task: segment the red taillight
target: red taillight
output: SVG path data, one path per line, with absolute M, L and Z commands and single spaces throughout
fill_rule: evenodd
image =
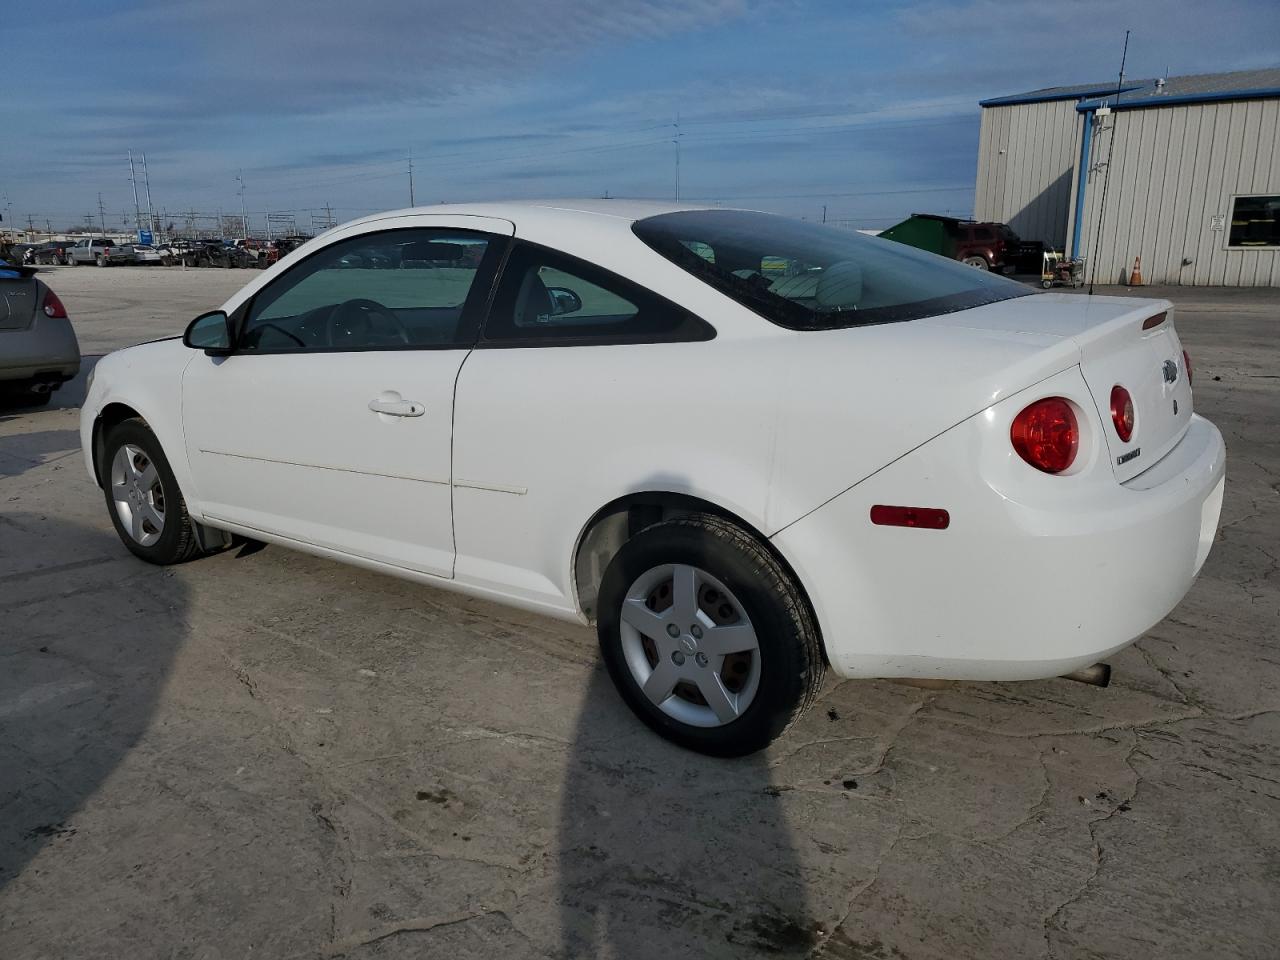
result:
M 945 509 L 882 505 L 875 505 L 870 508 L 870 518 L 872 523 L 878 525 L 887 525 L 945 530 L 949 525 L 949 513 Z
M 1021 411 L 1013 421 L 1010 432 L 1012 445 L 1020 456 L 1031 466 L 1048 473 L 1060 473 L 1071 465 L 1075 458 L 1079 443 L 1079 430 L 1077 420 L 1071 405 L 1064 398 L 1052 397 L 1036 401 Z
M 1122 441 L 1127 443 L 1132 435 L 1135 419 L 1134 406 L 1129 392 L 1123 387 L 1119 385 L 1114 385 L 1110 395 L 1110 411 L 1117 434 Z
M 1142 328 L 1145 331 L 1153 328 L 1163 323 L 1167 316 L 1166 311 L 1147 318 L 1143 321 Z
M 43 311 L 45 315 L 51 318 L 67 318 L 67 313 L 64 306 L 60 300 L 52 290 L 47 290 L 44 298 L 43 307 Z
M 1184 348 L 1183 352 L 1184 366 L 1189 386 L 1193 381 L 1193 376 L 1192 365 L 1188 353 Z

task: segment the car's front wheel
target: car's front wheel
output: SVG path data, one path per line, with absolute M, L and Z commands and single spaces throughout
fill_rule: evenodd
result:
M 609 566 L 601 583 L 598 632 L 602 653 L 614 683 L 635 714 L 659 734 L 684 747 L 715 756 L 740 756 L 760 750 L 782 734 L 810 705 L 821 685 L 824 669 L 818 632 L 806 599 L 779 560 L 752 535 L 720 517 L 699 514 L 664 521 L 642 530 L 622 547 Z
M 151 563 L 165 565 L 184 562 L 200 555 L 201 550 L 179 486 L 157 439 L 140 419 L 129 419 L 111 428 L 105 438 L 101 467 L 106 503 L 117 533 L 126 547 L 137 556 Z

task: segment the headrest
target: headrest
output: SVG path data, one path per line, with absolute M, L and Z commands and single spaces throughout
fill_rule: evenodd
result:
M 830 309 L 851 309 L 856 307 L 862 296 L 863 276 L 862 267 L 857 262 L 845 260 L 834 263 L 822 271 L 817 286 L 815 298 L 819 307 Z

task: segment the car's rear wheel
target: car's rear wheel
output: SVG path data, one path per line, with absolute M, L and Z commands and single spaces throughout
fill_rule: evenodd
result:
M 106 437 L 100 467 L 107 506 L 118 535 L 128 549 L 146 562 L 164 565 L 184 562 L 202 554 L 180 489 L 157 439 L 140 419 L 129 419 L 111 428 Z
M 766 747 L 803 713 L 816 695 L 824 674 L 819 635 L 807 602 L 785 568 L 755 537 L 724 519 L 709 515 L 693 515 L 661 522 L 643 530 L 625 544 L 608 567 L 601 584 L 598 631 L 602 653 L 614 683 L 637 716 L 662 736 L 684 747 L 716 756 L 741 756 Z
M 977 269 L 985 271 L 991 269 L 986 259 L 981 256 L 971 256 L 964 258 L 963 263 Z

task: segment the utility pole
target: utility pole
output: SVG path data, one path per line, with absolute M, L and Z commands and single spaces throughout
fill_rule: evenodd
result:
M 243 171 L 241 167 L 237 179 L 240 185 L 239 190 L 241 204 L 242 238 L 248 240 L 247 221 L 245 210 L 245 187 L 243 177 Z
M 105 210 L 101 193 L 99 191 L 98 196 L 98 204 L 99 218 L 101 230 L 101 234 L 104 239 L 106 235 L 105 224 Z
M 1085 267 L 1091 267 L 1089 280 L 1088 295 L 1092 297 L 1094 290 L 1094 283 L 1103 234 L 1103 223 L 1105 215 L 1111 163 L 1117 131 L 1118 117 L 1113 111 L 1112 117 L 1107 159 L 1100 205 L 1098 211 L 1098 220 L 1095 246 L 1089 259 L 1093 262 Z M 1115 96 L 1115 106 L 1118 107 L 1123 90 L 1123 82 L 1130 31 L 1126 29 Z
M 408 160 L 408 173 L 410 208 L 415 206 L 413 170 L 413 164 L 412 149 L 410 146 Z
M 130 181 L 132 186 L 135 209 L 135 230 L 140 233 L 141 229 L 140 208 L 138 196 L 135 169 L 131 151 L 129 151 Z
M 148 211 L 148 219 L 149 227 L 155 235 L 161 231 L 156 230 L 155 216 L 154 212 L 149 184 L 149 176 L 147 166 L 145 151 L 141 157 Z
M 675 202 L 680 203 L 680 164 L 681 156 L 680 143 L 682 135 L 679 126 L 679 115 L 677 111 L 673 124 L 674 132 L 672 141 L 675 146 Z
M 27 219 L 27 231 L 29 238 L 35 233 L 34 224 L 32 215 L 28 214 Z

